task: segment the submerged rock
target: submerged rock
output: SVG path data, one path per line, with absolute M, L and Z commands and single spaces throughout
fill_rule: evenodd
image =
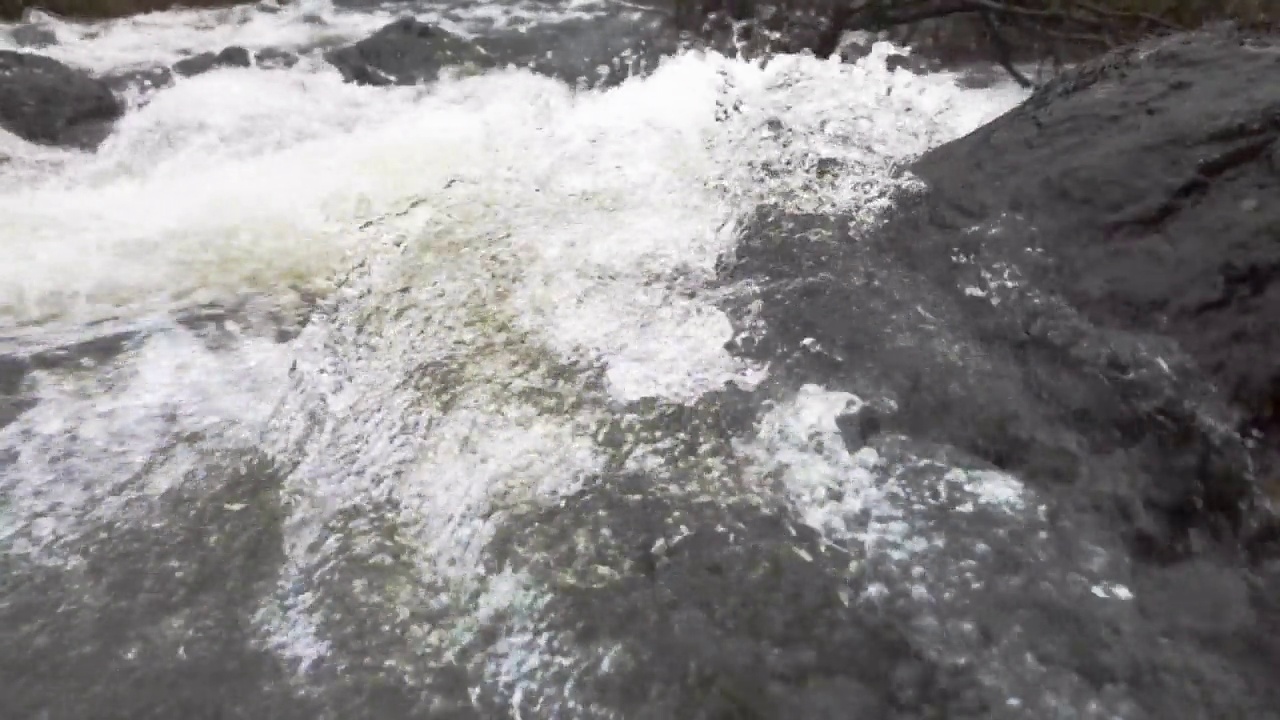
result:
M 985 640 L 958 650 L 993 671 L 1018 704 L 1003 707 L 987 687 L 982 717 L 1046 717 L 1055 692 L 1058 707 L 1128 718 L 1277 718 L 1280 691 L 1270 679 L 1280 662 L 1280 613 L 1272 596 L 1280 536 L 1263 492 L 1280 446 L 1280 332 L 1280 205 L 1280 177 L 1269 164 L 1280 134 L 1280 43 L 1216 29 L 1154 41 L 1078 67 L 996 121 L 921 158 L 910 168 L 927 188 L 903 194 L 896 210 L 873 230 L 852 219 L 760 208 L 723 275 L 730 285 L 753 288 L 735 314 L 742 333 L 730 349 L 772 363 L 772 383 L 813 384 L 880 402 L 875 414 L 848 418 L 840 428 L 851 451 L 904 437 L 1015 475 L 1035 495 L 1040 519 L 983 540 L 1000 562 L 982 571 L 968 620 Z M 951 549 L 974 529 L 955 513 L 939 521 Z M 1019 638 L 1030 639 L 1035 668 L 1018 666 Z M 1086 568 L 1121 568 L 1109 579 L 1086 580 Z M 960 606 L 935 594 L 933 613 L 954 613 Z M 928 635 L 904 634 L 924 652 Z
M 109 134 L 112 123 L 123 113 L 123 108 L 106 82 L 91 76 L 88 72 L 71 67 L 52 59 L 34 54 L 0 50 L 0 127 L 28 141 L 44 144 L 94 148 Z
M 114 73 L 104 76 L 103 80 L 118 94 L 132 93 L 144 96 L 173 85 L 174 76 L 193 77 L 219 68 L 234 67 L 245 68 L 253 66 L 266 69 L 289 68 L 298 62 L 298 56 L 288 51 L 269 48 L 256 51 L 251 54 L 244 48 L 233 46 L 216 53 L 206 52 L 176 62 L 172 67 L 157 66 Z
M 464 66 L 481 69 L 505 66 L 526 68 L 573 85 L 604 87 L 616 85 L 632 75 L 642 75 L 655 69 L 662 58 L 674 54 L 681 46 L 680 36 L 658 14 L 636 11 L 614 15 L 540 24 L 527 29 L 499 30 L 474 40 L 465 39 L 438 27 L 409 18 L 400 19 L 359 42 L 329 52 L 325 57 L 350 82 L 372 85 L 410 85 L 435 80 L 445 67 Z
M 253 65 L 249 51 L 242 47 L 230 46 L 217 53 L 207 52 L 183 59 L 173 64 L 173 70 L 176 74 L 189 77 L 201 74 L 217 68 L 232 67 L 239 67 L 246 68 Z
M 288 68 L 293 66 L 297 63 L 299 59 L 297 55 L 291 52 L 283 50 L 270 48 L 265 48 L 254 53 L 254 61 L 257 66 L 263 68 Z
M 527 30 L 507 31 L 479 39 L 478 43 L 500 64 L 524 67 L 573 85 L 581 83 L 588 87 L 607 87 L 616 85 L 634 75 L 643 75 L 654 70 L 663 57 L 675 54 L 681 45 L 679 36 L 661 16 L 637 11 L 598 18 L 576 19 L 555 23 L 541 24 Z
M 106 75 L 102 78 L 115 93 L 122 94 L 130 94 L 147 95 L 157 90 L 167 88 L 173 84 L 173 72 L 170 68 L 162 66 L 155 66 L 113 73 Z
M 32 23 L 15 26 L 10 32 L 14 41 L 21 47 L 39 48 L 57 44 L 57 36 L 54 30 Z
M 480 67 L 490 67 L 495 63 L 478 45 L 436 26 L 407 17 L 387 25 L 369 37 L 347 46 L 326 53 L 325 59 L 337 68 L 347 82 L 378 86 L 395 85 L 411 85 L 435 80 L 444 68 L 468 64 Z

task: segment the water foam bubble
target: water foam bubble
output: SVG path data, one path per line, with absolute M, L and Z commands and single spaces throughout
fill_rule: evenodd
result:
M 74 322 L 298 285 L 322 296 L 307 329 L 287 346 L 247 340 L 237 349 L 203 350 L 158 336 L 80 393 L 54 392 L 63 375 L 47 381 L 38 407 L 2 433 L 21 458 L 6 471 L 9 522 L 28 523 L 48 514 L 35 496 L 61 493 L 76 510 L 56 516 L 59 537 L 73 537 L 87 507 L 129 521 L 122 508 L 145 491 L 124 478 L 151 478 L 147 461 L 181 429 L 217 426 L 233 446 L 241 436 L 270 454 L 280 474 L 285 563 L 257 618 L 265 643 L 306 668 L 348 658 L 346 603 L 358 603 L 386 651 L 378 661 L 408 684 L 427 682 L 413 663 L 439 660 L 478 638 L 476 607 L 506 618 L 507 639 L 477 651 L 504 694 L 533 693 L 540 668 L 562 662 L 536 617 L 542 592 L 525 579 L 486 574 L 485 544 L 508 510 L 556 500 L 591 483 L 612 452 L 598 441 L 600 426 L 643 398 L 688 405 L 731 381 L 751 388 L 768 370 L 728 354 L 729 323 L 718 307 L 716 261 L 733 248 L 736 220 L 764 198 L 815 211 L 882 208 L 895 166 L 1002 109 L 1013 96 L 960 90 L 946 78 L 886 72 L 880 54 L 852 66 L 796 56 L 759 66 L 711 54 L 687 53 L 610 91 L 581 92 L 526 71 L 501 70 L 415 89 L 343 86 L 330 70 L 305 63 L 288 70 L 226 69 L 182 81 L 131 113 L 97 155 L 28 149 L 0 171 L 0 250 L 16 261 L 0 267 L 0 310 L 11 325 L 55 315 Z M 830 414 L 849 399 L 807 390 L 800 421 L 772 415 L 763 438 L 742 454 L 791 473 L 790 492 L 798 506 L 844 472 L 866 483 L 860 507 L 890 507 L 872 457 L 839 452 Z M 65 58 L 101 49 L 104 66 L 141 54 L 141 31 L 157 32 L 163 52 L 249 41 L 252 32 L 309 34 L 269 12 L 242 23 L 190 32 L 177 14 L 112 23 L 65 43 Z M 804 516 L 822 528 L 857 529 L 857 521 L 814 506 Z M 902 538 L 896 515 L 881 534 Z

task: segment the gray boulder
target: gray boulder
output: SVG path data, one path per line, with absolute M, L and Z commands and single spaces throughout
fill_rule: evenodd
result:
M 0 51 L 0 127 L 31 142 L 87 148 L 96 147 L 110 132 L 112 124 L 123 112 L 123 107 L 106 82 L 93 77 L 89 73 L 39 55 L 10 51 Z
M 982 690 L 991 704 L 972 714 L 943 711 L 938 717 L 1098 717 L 1277 718 L 1280 692 L 1272 679 L 1280 661 L 1280 603 L 1280 529 L 1274 511 L 1280 440 L 1280 185 L 1274 157 L 1280 140 L 1280 41 L 1218 28 L 1148 42 L 1079 66 L 987 126 L 925 155 L 909 168 L 927 188 L 901 196 L 895 211 L 876 229 L 851 219 L 761 208 L 724 271 L 726 280 L 755 289 L 733 313 L 745 332 L 733 352 L 771 363 L 771 383 L 812 384 L 889 401 L 841 424 L 851 449 L 869 444 L 889 456 L 886 445 L 906 437 L 1014 474 L 1039 498 L 1044 535 L 1030 518 L 982 541 L 1005 565 L 985 578 L 970 606 L 981 641 L 963 650 L 972 659 L 991 647 L 1015 651 L 1024 637 L 1034 644 L 1036 674 L 1019 677 L 1014 655 L 996 656 L 990 669 L 1027 708 L 1016 713 Z M 1068 599 L 1091 551 L 1121 563 L 1137 609 Z M 939 518 L 951 549 L 992 530 L 954 514 Z M 1052 688 L 1073 688 L 1048 705 Z M 1054 538 L 1039 551 L 1033 537 Z M 1078 546 L 1055 557 L 1048 549 Z
M 128 70 L 108 74 L 101 77 L 116 94 L 134 93 L 145 95 L 173 85 L 173 72 L 170 68 L 162 66 L 154 66 L 145 68 Z
M 1223 408 L 1214 417 L 1247 445 L 1258 482 L 1274 474 L 1280 446 L 1280 294 L 1280 178 L 1273 159 L 1280 145 L 1280 41 L 1218 28 L 1126 49 L 1062 75 L 1012 112 L 963 139 L 928 154 L 913 168 L 932 187 L 911 224 L 923 226 L 912 253 L 962 244 L 978 263 L 1014 268 L 1034 292 L 1069 307 L 1082 324 L 1108 334 L 1170 351 L 1131 361 L 1116 359 L 1103 371 L 1115 388 L 1130 386 L 1151 366 L 1153 386 L 1170 384 L 1156 395 L 1178 398 L 1205 418 L 1210 406 Z M 1193 517 L 1219 512 L 1239 520 L 1241 503 L 1250 502 L 1247 484 L 1216 484 L 1212 474 L 1200 473 L 1161 515 L 1183 506 L 1196 508 Z M 1017 301 L 1001 309 L 974 302 L 971 311 L 1012 320 Z M 1176 487 L 1175 474 L 1148 479 L 1152 487 Z M 955 226 L 984 228 L 957 241 Z M 1187 388 L 1201 384 L 1205 400 L 1192 400 Z M 934 273 L 943 269 L 933 262 L 921 265 Z M 1187 429 L 1193 438 L 1208 431 Z
M 283 50 L 271 48 L 267 48 L 254 52 L 254 61 L 257 66 L 263 68 L 288 68 L 293 66 L 297 63 L 299 59 L 297 55 L 291 52 Z
M 395 21 L 364 40 L 329 52 L 325 57 L 350 82 L 371 85 L 410 85 L 435 80 L 444 67 L 467 66 L 479 69 L 507 66 L 525 68 L 575 86 L 602 87 L 614 86 L 632 75 L 643 75 L 655 69 L 663 57 L 675 54 L 683 45 L 680 36 L 660 15 L 639 10 L 606 17 L 581 18 L 542 24 L 526 29 L 502 29 L 470 41 L 433 25 L 408 18 Z
M 345 81 L 377 86 L 418 84 L 435 80 L 445 67 L 464 65 L 491 67 L 494 63 L 487 53 L 474 43 L 441 28 L 406 17 L 389 24 L 363 40 L 326 53 L 325 59 L 340 71 Z
M 198 75 L 217 68 L 230 67 L 239 67 L 246 68 L 253 65 L 249 51 L 242 47 L 233 46 L 228 47 L 217 53 L 207 52 L 186 58 L 177 62 L 173 66 L 173 71 L 180 76 L 188 77 Z
M 298 63 L 298 57 L 291 52 L 268 48 L 251 53 L 243 47 L 231 46 L 217 53 L 207 52 L 192 56 L 176 62 L 171 68 L 160 66 L 119 72 L 107 75 L 103 78 L 116 93 L 134 92 L 146 95 L 173 85 L 174 76 L 193 77 L 220 68 L 233 67 L 288 68 Z
M 54 31 L 36 24 L 25 24 L 14 27 L 10 32 L 13 39 L 20 47 L 37 48 L 57 44 L 57 37 Z
M 500 64 L 524 67 L 572 85 L 582 84 L 588 87 L 608 87 L 616 85 L 633 75 L 644 75 L 656 69 L 663 57 L 674 55 L 681 48 L 681 39 L 661 15 L 633 12 L 606 17 L 568 20 L 562 22 L 542 24 L 526 30 L 497 32 L 476 41 Z

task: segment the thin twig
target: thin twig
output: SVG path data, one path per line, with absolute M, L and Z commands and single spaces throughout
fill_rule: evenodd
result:
M 900 13 L 879 8 L 877 3 L 874 11 L 871 5 L 865 6 L 865 12 L 852 14 L 844 30 L 870 29 L 888 29 L 879 25 L 885 25 L 890 27 L 916 23 L 926 20 L 939 19 L 954 15 L 974 12 L 975 8 L 970 4 L 970 0 L 954 0 L 941 8 L 933 7 L 920 8 Z M 852 21 L 853 18 L 858 18 L 870 16 L 867 24 L 860 24 Z
M 1149 13 L 1133 11 L 1110 10 L 1096 5 L 1085 0 L 1072 0 L 1075 4 L 1102 17 L 1125 18 L 1133 18 L 1140 19 L 1167 29 L 1176 31 L 1186 29 L 1182 26 Z
M 1057 11 L 1025 7 L 1000 3 L 990 0 L 967 0 L 979 9 L 1004 14 L 1025 16 L 1027 17 L 1059 19 L 1063 17 L 1063 13 Z
M 992 14 L 988 11 L 980 13 L 982 20 L 987 29 L 997 56 L 997 61 L 1022 88 L 1031 88 L 1035 85 L 1014 67 L 1012 59 L 1012 48 L 1002 34 Z
M 1101 35 L 1090 33 L 1058 31 L 1046 28 L 1039 31 L 1047 37 L 1070 42 L 1107 46 L 1114 44 L 1111 40 Z

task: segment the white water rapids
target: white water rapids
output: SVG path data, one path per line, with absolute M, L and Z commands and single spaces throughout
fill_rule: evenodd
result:
M 580 91 L 515 67 L 418 87 L 375 88 L 348 84 L 314 52 L 289 69 L 217 69 L 138 99 L 98 152 L 37 147 L 0 132 L 0 353 L 25 356 L 119 330 L 140 332 L 117 356 L 31 370 L 21 389 L 35 404 L 0 432 L 0 550 L 26 563 L 74 572 L 104 548 L 93 539 L 103 527 L 160 528 L 165 493 L 211 498 L 217 491 L 215 464 L 262 456 L 277 471 L 284 561 L 254 612 L 257 642 L 292 665 L 303 687 L 316 664 L 341 650 L 322 625 L 339 622 L 347 596 L 396 640 L 372 660 L 413 680 L 414 657 L 445 656 L 473 639 L 476 624 L 508 612 L 505 635 L 485 650 L 487 680 L 522 708 L 575 658 L 537 623 L 541 592 L 518 573 L 485 574 L 483 552 L 506 513 L 553 503 L 596 479 L 612 461 L 662 480 L 673 438 L 627 436 L 624 459 L 601 438 L 644 399 L 688 405 L 729 384 L 752 389 L 771 372 L 729 355 L 730 321 L 717 306 L 716 261 L 733 250 L 739 221 L 761 201 L 875 217 L 902 163 L 991 119 L 1023 98 L 1017 88 L 961 89 L 951 75 L 886 71 L 883 43 L 856 65 L 788 55 L 765 65 L 694 52 L 667 59 L 656 72 L 602 91 Z M 781 472 L 788 502 L 830 541 L 882 545 L 904 557 L 936 542 L 873 452 L 846 453 L 833 419 L 860 399 L 811 386 L 774 406 L 751 435 L 701 457 L 701 493 L 766 492 L 763 476 Z M 170 12 L 104 23 L 51 22 L 60 42 L 40 53 L 102 73 L 163 63 L 224 46 L 297 49 L 357 40 L 401 14 L 304 1 L 279 8 Z M 417 16 L 464 32 L 624 9 L 601 5 L 482 5 L 415 9 Z M 1033 504 L 1012 477 L 954 469 L 945 477 L 975 502 L 1019 512 Z M 176 321 L 183 312 L 212 305 L 238 308 L 216 333 L 197 332 Z M 468 608 L 434 627 L 404 621 L 423 603 Z M 298 336 L 276 337 L 275 327 L 310 312 L 318 307 Z M 846 169 L 834 176 L 814 175 L 817 159 L 833 159 Z M 406 563 L 392 581 L 367 567 Z M 572 708 L 563 686 L 546 707 Z M 255 512 L 237 500 L 227 512 Z M 174 634 L 195 632 L 175 618 Z M 824 489 L 844 488 L 837 502 Z

